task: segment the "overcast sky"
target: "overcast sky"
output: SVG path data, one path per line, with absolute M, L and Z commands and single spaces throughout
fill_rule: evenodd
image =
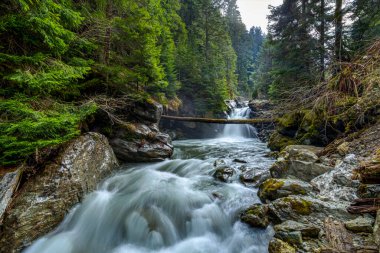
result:
M 259 26 L 263 29 L 262 30 L 266 32 L 267 21 L 266 16 L 269 14 L 268 5 L 271 5 L 276 6 L 282 3 L 283 0 L 237 0 L 237 4 L 238 4 L 242 19 L 246 26 L 248 30 L 253 26 Z

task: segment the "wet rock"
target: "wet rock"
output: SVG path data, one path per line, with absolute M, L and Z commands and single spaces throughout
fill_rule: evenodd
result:
M 305 195 L 312 192 L 312 186 L 305 182 L 299 180 L 289 179 L 278 179 L 272 178 L 267 180 L 261 184 L 259 190 L 258 195 L 263 202 L 268 201 L 272 201 L 284 197 L 291 195 Z
M 106 138 L 100 134 L 94 133 L 88 133 L 72 141 L 63 148 L 59 156 L 51 163 L 40 169 L 22 185 L 16 196 L 12 201 L 11 206 L 5 213 L 0 242 L 0 252 L 18 252 L 37 238 L 42 236 L 53 230 L 63 219 L 66 214 L 75 204 L 79 203 L 84 195 L 96 189 L 97 184 L 112 172 L 118 165 L 116 158 Z
M 233 162 L 242 163 L 247 163 L 247 161 L 240 159 L 237 158 L 233 160 Z
M 277 231 L 274 237 L 279 239 L 293 246 L 298 247 L 296 246 L 301 246 L 303 242 L 302 237 L 302 235 L 300 231 Z
M 248 209 L 244 210 L 240 217 L 241 221 L 248 224 L 253 227 L 264 228 L 266 228 L 270 223 L 268 213 L 269 209 L 267 205 L 257 204 L 251 205 Z
M 252 169 L 248 169 L 240 174 L 239 177 L 240 181 L 246 185 L 249 186 L 256 186 L 261 184 L 266 180 L 270 178 L 270 174 L 269 171 L 265 170 Z
M 320 196 L 332 200 L 337 200 L 351 201 L 357 198 L 357 188 L 359 185 L 359 181 L 355 180 L 352 180 L 353 170 L 358 166 L 358 162 L 355 155 L 348 155 L 340 162 L 330 171 L 326 173 L 319 176 L 311 181 L 311 184 L 315 187 L 320 191 Z
M 319 234 L 321 230 L 319 227 L 313 224 L 309 223 L 306 224 L 297 222 L 295 221 L 289 220 L 275 226 L 274 228 L 276 232 L 290 232 L 299 231 L 302 235 L 303 238 L 318 238 Z
M 229 182 L 229 180 L 234 174 L 234 170 L 232 168 L 225 166 L 226 167 L 221 167 L 217 168 L 213 176 L 217 179 L 223 182 Z
M 227 165 L 227 162 L 223 159 L 217 159 L 216 161 L 215 159 L 214 165 L 213 163 L 214 167 L 218 167 L 222 166 Z
M 369 216 L 364 216 L 366 217 L 359 217 L 355 219 L 345 222 L 345 227 L 349 230 L 355 233 L 371 233 L 373 232 L 373 228 L 374 220 L 373 218 Z
M 12 199 L 12 196 L 17 189 L 18 186 L 20 182 L 23 168 L 21 167 L 16 170 L 12 172 L 5 174 L 2 178 L 0 182 L 0 224 L 1 224 L 5 210 L 6 210 Z
M 323 201 L 319 199 L 313 197 L 307 196 L 299 196 L 294 195 L 278 199 L 269 204 L 269 211 L 271 220 L 278 224 L 290 220 L 296 221 L 302 223 L 312 223 L 320 227 L 323 225 L 323 221 L 327 216 L 332 216 L 340 220 L 346 220 L 353 219 L 355 216 L 348 213 L 346 209 L 349 203 L 329 201 Z
M 268 251 L 269 249 L 269 253 L 296 253 L 296 250 L 292 246 L 285 242 L 279 239 L 275 238 L 274 238 L 270 241 Z
M 359 198 L 380 198 L 380 184 L 360 184 L 358 188 L 358 190 L 357 194 Z
M 116 155 L 120 160 L 128 162 L 145 162 L 160 161 L 172 157 L 173 149 L 169 135 L 159 132 L 157 125 L 153 124 L 148 125 L 140 123 L 129 123 L 125 126 L 116 130 L 114 136 L 111 138 L 110 143 Z

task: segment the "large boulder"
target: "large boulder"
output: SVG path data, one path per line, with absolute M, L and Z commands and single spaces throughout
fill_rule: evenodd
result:
M 332 216 L 339 220 L 346 221 L 355 218 L 355 216 L 348 213 L 346 209 L 349 204 L 344 202 L 324 201 L 313 197 L 307 196 L 298 196 L 294 195 L 278 199 L 269 204 L 269 210 L 271 220 L 278 224 L 286 221 L 291 220 L 307 224 L 308 223 L 312 223 L 316 225 L 322 226 L 324 219 L 329 216 Z
M 316 153 L 321 149 L 313 146 L 295 145 L 290 145 L 285 148 L 280 154 L 280 156 L 276 162 L 272 166 L 270 170 L 272 177 L 277 178 L 295 177 L 304 181 L 310 182 L 314 178 L 331 170 L 331 167 L 320 162 Z
M 66 214 L 75 204 L 79 203 L 84 195 L 94 190 L 100 181 L 111 174 L 114 169 L 118 167 L 118 163 L 113 151 L 105 137 L 97 133 L 88 133 L 72 141 L 62 148 L 62 152 L 49 164 L 42 168 L 39 168 L 37 172 L 24 182 L 20 189 L 15 196 L 5 213 L 3 223 L 1 229 L 0 252 L 19 252 L 25 247 L 31 244 L 32 241 L 52 231 L 63 219 Z
M 116 155 L 120 160 L 128 162 L 145 162 L 160 161 L 172 157 L 173 149 L 169 135 L 160 132 L 156 124 L 129 123 L 117 129 L 111 138 L 110 143 L 113 148 Z
M 269 210 L 268 205 L 256 204 L 254 204 L 242 212 L 242 213 L 240 217 L 241 221 L 248 224 L 253 227 L 262 228 L 267 228 L 270 223 L 268 212 Z
M 299 180 L 291 179 L 281 179 L 271 178 L 262 183 L 259 188 L 258 195 L 263 202 L 276 200 L 276 199 L 289 196 L 290 195 L 306 195 L 312 192 L 313 188 L 310 184 Z

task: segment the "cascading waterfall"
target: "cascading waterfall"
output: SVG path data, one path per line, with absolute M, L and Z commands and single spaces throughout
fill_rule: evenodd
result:
M 241 139 L 235 142 L 221 138 L 217 139 L 187 140 L 174 142 L 175 148 L 174 159 L 152 164 L 144 164 L 136 166 L 128 165 L 121 166 L 119 173 L 111 177 L 99 186 L 98 190 L 89 195 L 69 213 L 60 226 L 52 233 L 39 239 L 23 252 L 30 253 L 187 253 L 266 253 L 270 238 L 274 235 L 271 227 L 265 230 L 253 229 L 239 221 L 239 213 L 253 203 L 258 203 L 257 189 L 245 187 L 239 180 L 238 174 L 250 164 L 256 169 L 266 170 L 273 161 L 265 156 L 268 151 L 265 144 L 254 138 Z M 228 184 L 218 181 L 212 176 L 215 171 L 214 163 L 217 158 L 222 158 L 226 163 L 230 163 L 236 174 Z M 247 116 L 249 111 L 245 108 L 235 110 L 236 115 Z M 236 158 L 244 158 L 248 164 L 242 165 L 231 162 Z M 244 129 L 239 132 L 239 138 L 248 134 Z
M 247 124 L 227 124 L 224 128 L 222 137 L 227 138 L 252 138 L 257 136 L 257 132 L 255 128 L 251 125 Z M 230 114 L 228 118 L 229 119 L 248 119 L 251 111 L 249 107 L 245 107 L 241 108 L 234 108 Z

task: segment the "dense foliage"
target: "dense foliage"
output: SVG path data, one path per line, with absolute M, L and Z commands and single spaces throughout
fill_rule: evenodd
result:
M 45 147 L 62 143 L 80 134 L 81 127 L 86 119 L 97 110 L 97 105 L 87 101 L 97 101 L 91 97 L 102 95 L 115 98 L 128 96 L 131 100 L 155 99 L 164 104 L 174 101 L 178 104 L 178 97 L 190 98 L 194 103 L 194 113 L 201 115 L 220 113 L 226 105 L 222 101 L 239 95 L 250 96 L 252 88 L 249 84 L 254 57 L 262 40 L 262 33 L 251 35 L 242 23 L 236 4 L 236 0 L 101 0 L 97 1 L 81 0 L 3 0 L 0 4 L 0 165 L 10 165 L 23 160 L 31 154 L 38 154 L 39 150 Z M 257 40 L 261 35 L 261 41 L 254 42 L 254 35 Z

